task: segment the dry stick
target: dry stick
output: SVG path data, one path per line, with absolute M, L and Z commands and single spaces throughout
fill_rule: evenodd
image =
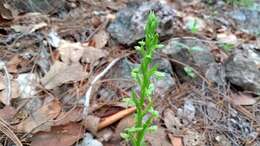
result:
M 126 109 L 119 112 L 113 115 L 106 118 L 102 121 L 100 122 L 98 126 L 98 130 L 100 130 L 112 124 L 126 116 L 131 114 L 135 112 L 136 108 L 135 107 L 131 107 L 131 108 Z
M 94 84 L 108 72 L 110 68 L 114 66 L 121 58 L 117 58 L 113 60 L 106 68 L 91 81 L 90 86 L 85 94 L 84 107 L 84 109 L 83 114 L 87 114 L 88 112 L 88 110 L 90 99 L 91 94 Z

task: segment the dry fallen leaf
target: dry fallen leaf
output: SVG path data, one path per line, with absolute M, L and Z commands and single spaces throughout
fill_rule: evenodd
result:
M 58 48 L 61 58 L 62 61 L 67 64 L 71 63 L 78 63 L 81 58 L 84 61 L 82 62 L 92 63 L 101 58 L 107 55 L 107 52 L 99 48 L 95 48 L 90 46 L 79 43 L 80 42 L 75 43 L 63 40 L 61 40 Z M 101 44 L 96 44 L 95 46 L 101 47 L 107 43 L 105 41 L 100 38 L 100 39 L 98 42 Z M 106 35 L 104 34 L 99 34 L 102 35 Z M 101 37 L 102 36 L 98 36 L 96 37 Z M 97 39 L 99 38 L 95 38 Z M 103 41 L 103 43 L 101 42 Z
M 52 89 L 64 83 L 66 83 L 72 81 L 79 81 L 84 79 L 87 77 L 87 73 L 84 71 L 83 67 L 79 63 L 75 63 L 70 65 L 68 65 L 62 62 L 56 61 L 51 67 L 48 73 L 41 79 L 41 83 L 45 86 L 46 89 Z
M 145 138 L 150 145 L 151 146 L 171 146 L 170 142 L 169 141 L 166 133 L 164 128 L 160 127 L 158 127 L 157 131 L 152 133 L 147 134 Z
M 6 121 L 9 121 L 10 120 L 15 116 L 16 112 L 15 108 L 14 108 L 10 106 L 5 106 L 4 108 L 0 110 L 0 118 Z
M 15 81 L 11 81 L 11 89 L 10 93 L 11 93 L 10 95 L 12 96 L 8 97 L 8 90 L 5 86 L 4 90 L 0 91 L 0 101 L 6 105 L 10 105 L 11 100 L 20 96 L 19 89 L 19 84 Z
M 205 134 L 191 129 L 188 129 L 185 133 L 185 135 L 183 137 L 183 142 L 185 146 L 205 146 L 206 138 Z
M 85 49 L 85 47 L 83 47 L 81 43 L 78 42 L 76 43 L 63 40 L 61 40 L 59 44 L 59 47 L 58 48 L 61 58 L 62 61 L 68 64 L 71 62 L 79 62 L 80 58 L 81 58 L 83 53 Z
M 100 118 L 92 115 L 88 115 L 85 119 L 84 117 L 84 121 L 82 122 L 85 128 L 91 132 L 91 133 L 96 134 L 98 130 L 98 126 L 100 121 Z
M 30 98 L 34 96 L 37 93 L 36 88 L 37 83 L 38 85 L 39 80 L 37 74 L 33 73 L 22 73 L 24 74 L 19 74 L 16 80 L 19 84 L 19 90 L 22 98 Z
M 172 110 L 168 109 L 167 108 L 164 112 L 164 119 L 163 119 L 166 126 L 168 130 L 174 133 L 179 133 L 181 131 L 181 127 L 183 127 L 182 122 L 181 124 L 180 120 L 176 115 L 175 117 L 175 113 Z
M 40 132 L 33 136 L 31 146 L 71 146 L 81 138 L 84 136 L 84 130 L 79 124 L 75 123 L 71 123 L 64 126 L 58 126 L 52 127 L 50 132 Z
M 58 116 L 61 110 L 61 106 L 59 101 L 55 99 L 54 99 L 50 101 L 45 101 L 45 104 L 30 116 L 19 124 L 17 127 L 17 129 L 28 133 L 30 132 L 35 133 L 39 131 L 42 131 L 49 130 L 49 128 L 53 125 L 53 121 L 52 120 Z
M 109 39 L 109 34 L 104 30 L 102 30 L 100 31 L 94 35 L 91 42 L 93 43 L 93 47 L 95 47 L 97 49 L 102 49 L 107 43 Z
M 20 70 L 26 67 L 29 63 L 29 61 L 24 59 L 18 55 L 15 55 L 15 56 L 11 58 L 11 60 L 7 62 L 7 68 L 9 73 L 16 73 Z
M 62 112 L 56 119 L 54 123 L 55 126 L 69 124 L 67 123 L 73 122 L 77 122 L 81 120 L 82 120 L 83 116 L 83 108 L 79 107 L 75 108 L 67 112 Z
M 131 115 L 130 115 L 126 117 L 121 120 L 120 121 L 117 126 L 115 130 L 115 134 L 113 136 L 113 140 L 114 140 L 116 141 L 121 139 L 120 133 L 121 134 L 124 130 L 124 129 L 129 128 L 133 126 L 134 126 L 134 118 L 133 114 Z
M 108 55 L 108 54 L 105 50 L 99 49 L 92 47 L 87 47 L 87 48 L 84 52 L 82 57 L 82 61 L 88 63 L 93 63 L 99 59 L 104 57 Z
M 175 136 L 171 134 L 169 134 L 169 137 L 171 141 L 172 145 L 173 146 L 183 146 L 183 139 L 182 141 L 183 138 L 179 136 Z
M 252 95 L 248 94 L 240 93 L 239 94 L 235 94 L 231 95 L 231 101 L 236 105 L 252 105 L 256 103 L 256 97 L 255 99 Z
M 238 43 L 238 39 L 237 39 L 236 35 L 235 35 L 230 32 L 225 31 L 225 32 L 217 34 L 217 39 L 219 43 L 223 43 L 236 45 Z

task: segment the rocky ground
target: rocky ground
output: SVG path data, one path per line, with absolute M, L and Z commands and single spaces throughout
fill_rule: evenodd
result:
M 31 0 L 20 1 L 14 0 L 0 2 L 1 9 L 0 38 L 0 142 L 0 146 L 28 145 L 37 146 L 121 146 L 129 145 L 120 136 L 121 131 L 134 124 L 133 114 L 135 109 L 127 106 L 123 99 L 128 96 L 131 90 L 139 90 L 131 78 L 131 70 L 140 63 L 139 54 L 133 49 L 138 41 L 144 38 L 144 28 L 148 12 L 153 10 L 159 19 L 160 23 L 158 30 L 159 35 L 164 47 L 156 53 L 153 63 L 159 65 L 159 71 L 164 72 L 166 76 L 161 80 L 152 79 L 156 89 L 153 97 L 155 108 L 160 114 L 160 118 L 153 122 L 158 126 L 157 132 L 146 135 L 146 140 L 149 146 L 260 146 L 260 39 L 260 2 L 256 1 L 248 6 L 233 4 L 228 4 L 223 1 L 193 0 L 152 0 L 148 1 L 128 0 L 109 0 L 105 1 L 93 0 L 47 0 L 43 1 Z

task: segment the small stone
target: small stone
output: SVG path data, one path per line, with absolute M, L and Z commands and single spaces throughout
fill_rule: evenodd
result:
M 240 48 L 241 49 L 236 49 L 225 63 L 225 67 L 226 79 L 231 83 L 235 85 L 240 87 L 245 90 L 251 91 L 255 93 L 260 93 L 260 71 L 257 67 L 257 66 L 260 62 L 260 52 L 245 45 Z
M 132 2 L 125 8 L 120 10 L 117 14 L 115 21 L 114 21 L 109 25 L 107 30 L 111 35 L 113 37 L 120 43 L 129 45 L 132 44 L 141 39 L 144 38 L 144 27 L 145 27 L 148 14 L 150 11 L 154 11 L 159 20 L 160 23 L 158 28 L 158 32 L 160 36 L 160 37 L 168 35 L 173 33 L 172 30 L 173 30 L 175 15 L 176 15 L 174 9 L 167 5 L 159 2 L 144 2 L 140 4 L 140 3 L 136 2 Z

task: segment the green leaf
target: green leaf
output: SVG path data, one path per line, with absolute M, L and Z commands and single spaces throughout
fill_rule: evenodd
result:
M 153 125 L 148 128 L 147 129 L 148 132 L 153 132 L 157 131 L 158 127 L 159 126 Z
M 130 128 L 126 128 L 127 131 L 131 133 L 141 131 L 144 129 L 142 127 L 138 128 L 136 127 L 132 127 Z
M 149 71 L 147 74 L 148 78 L 149 78 L 157 72 L 158 65 L 154 65 Z
M 160 49 L 164 47 L 164 45 L 163 44 L 159 44 L 155 46 L 157 47 L 155 48 Z
M 159 112 L 153 109 L 153 107 L 151 107 L 148 111 L 150 114 L 151 112 L 151 115 L 155 117 L 159 117 Z
M 123 98 L 123 100 L 121 100 L 129 106 L 135 106 L 136 104 L 133 98 L 132 97 L 130 98 Z
M 184 67 L 184 70 L 187 75 L 192 78 L 196 78 L 196 74 L 194 72 L 192 67 L 188 66 Z
M 130 139 L 130 135 L 126 133 L 120 133 L 120 136 L 124 139 L 128 141 Z
M 138 68 L 134 68 L 131 72 L 132 79 L 133 78 L 136 82 L 138 79 L 139 69 Z
M 197 33 L 198 31 L 198 24 L 196 23 L 198 23 L 196 19 L 192 19 L 188 21 L 187 26 L 189 30 L 193 33 Z
M 156 71 L 155 74 L 156 79 L 160 80 L 164 78 L 165 77 L 165 73 L 158 71 Z
M 218 45 L 227 53 L 231 52 L 232 50 L 235 46 L 232 44 L 226 43 L 222 43 Z
M 148 88 L 146 95 L 147 96 L 153 95 L 152 94 L 155 89 L 155 88 L 154 84 L 151 83 Z

